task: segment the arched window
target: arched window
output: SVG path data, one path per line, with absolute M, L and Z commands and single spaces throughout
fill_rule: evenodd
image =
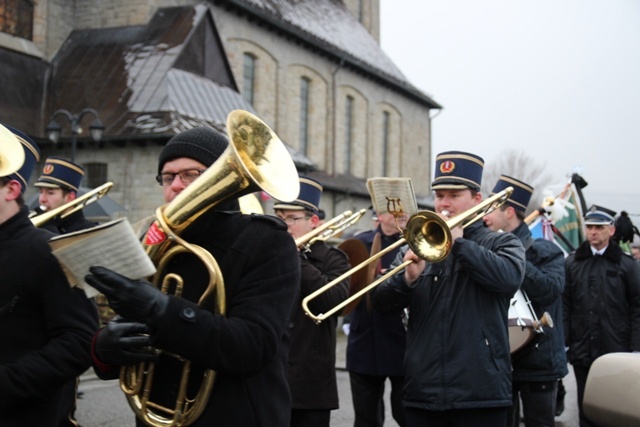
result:
M 4 32 L 23 39 L 32 40 L 33 36 L 33 23 L 34 3 L 30 0 L 0 0 L 0 32 Z
M 302 77 L 300 81 L 300 106 L 299 143 L 300 150 L 304 155 L 308 155 L 309 131 L 309 119 L 310 97 L 310 89 L 311 83 L 310 79 L 306 77 Z
M 242 94 L 245 100 L 254 106 L 255 86 L 255 82 L 256 64 L 257 60 L 255 56 L 249 53 L 245 53 L 243 59 L 243 79 Z
M 351 159 L 353 147 L 353 142 L 354 110 L 354 99 L 351 95 L 346 97 L 345 116 L 345 173 L 351 173 Z
M 382 160 L 382 176 L 387 176 L 389 171 L 388 170 L 388 160 L 390 157 L 390 149 L 389 145 L 390 135 L 390 114 L 387 110 L 383 112 L 382 129 L 382 149 L 383 153 Z

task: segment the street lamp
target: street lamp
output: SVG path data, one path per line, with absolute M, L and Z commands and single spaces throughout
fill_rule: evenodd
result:
M 59 116 L 65 116 L 71 125 L 72 141 L 72 150 L 71 161 L 75 163 L 76 145 L 76 138 L 82 131 L 79 125 L 85 115 L 92 114 L 95 118 L 94 122 L 89 127 L 92 139 L 96 142 L 100 141 L 104 131 L 105 127 L 98 117 L 98 113 L 93 108 L 85 108 L 79 113 L 75 115 L 64 109 L 58 110 L 52 114 L 51 121 L 45 129 L 49 139 L 55 144 L 59 139 L 61 132 L 61 126 L 55 119 Z

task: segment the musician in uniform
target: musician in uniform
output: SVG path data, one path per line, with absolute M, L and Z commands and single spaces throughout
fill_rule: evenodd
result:
M 77 198 L 80 184 L 84 175 L 84 170 L 80 165 L 59 157 L 49 157 L 45 162 L 40 176 L 34 185 L 39 189 L 39 206 L 35 211 L 39 213 L 50 211 L 70 203 Z M 46 222 L 43 227 L 57 234 L 64 234 L 93 227 L 98 223 L 85 219 L 84 212 L 80 209 L 63 218 L 59 215 Z
M 36 209 L 36 213 L 40 214 L 51 211 L 65 205 L 72 203 L 77 197 L 80 184 L 84 175 L 84 170 L 80 165 L 59 157 L 50 157 L 46 159 L 39 178 L 34 185 L 39 191 L 39 205 Z M 40 226 L 56 234 L 64 234 L 89 228 L 97 225 L 97 223 L 86 219 L 82 210 L 82 208 L 62 218 L 60 214 Z M 59 426 L 77 426 L 78 424 L 75 418 L 77 392 L 79 379 L 71 381 L 66 387 L 69 391 L 63 399 L 63 407 L 68 416 Z M 95 312 L 95 305 L 88 299 L 84 305 L 88 312 Z
M 464 226 L 460 224 L 451 229 L 450 253 L 443 260 L 436 262 L 424 261 L 406 245 L 402 247 L 391 268 L 405 261 L 413 261 L 406 268 L 373 289 L 372 300 L 375 309 L 384 314 L 401 314 L 405 308 L 409 309 L 405 358 L 405 384 L 403 398 L 406 426 L 465 426 L 492 427 L 506 425 L 508 409 L 511 405 L 511 365 L 507 321 L 509 301 L 522 282 L 525 266 L 524 247 L 512 233 L 495 233 L 485 228 L 480 220 Z M 435 210 L 446 220 L 464 214 L 463 223 L 476 217 L 477 209 L 482 210 L 480 188 L 484 162 L 478 155 L 451 150 L 436 156 L 435 177 L 431 184 L 435 194 Z
M 336 358 L 336 342 L 337 314 L 316 325 L 313 320 L 306 316 L 302 308 L 301 301 L 306 297 L 350 269 L 348 259 L 344 253 L 320 240 L 299 246 L 299 253 L 301 276 L 296 292 L 296 298 L 289 322 L 291 341 L 287 376 L 292 395 L 291 420 L 290 427 L 329 427 L 330 411 L 339 407 L 335 362 Z M 289 233 L 295 239 L 310 235 L 319 225 L 318 213 L 322 190 L 321 184 L 310 178 L 300 176 L 300 194 L 295 201 L 288 203 L 279 202 L 274 205 L 275 214 L 287 224 Z M 309 303 L 310 309 L 314 312 L 325 312 L 342 302 L 348 297 L 349 278 L 348 277 Z
M 584 215 L 584 223 L 586 227 L 586 240 L 565 259 L 565 270 L 566 284 L 563 295 L 564 329 L 568 361 L 572 364 L 576 380 L 579 413 L 581 427 L 586 427 L 594 425 L 585 417 L 583 410 L 583 400 L 586 381 L 591 365 L 599 356 L 614 352 L 640 352 L 640 264 L 629 255 L 625 254 L 613 238 L 615 231 L 614 220 L 615 212 L 603 207 L 594 205 Z
M 97 327 L 97 311 L 86 310 L 87 298 L 80 289 L 71 287 L 47 243 L 52 234 L 45 230 L 35 228 L 28 217 L 29 213 L 23 197 L 30 176 L 38 161 L 39 149 L 31 139 L 20 131 L 11 129 L 18 137 L 25 151 L 25 161 L 21 169 L 13 174 L 0 178 L 0 270 L 3 274 L 0 289 L 0 395 L 0 423 L 3 427 L 52 426 L 64 425 L 68 419 L 63 398 L 70 395 L 66 384 L 75 384 L 75 379 L 91 365 L 90 346 L 91 338 Z M 3 144 L 0 140 L 0 152 Z
M 373 310 L 368 293 L 358 303 L 350 316 L 346 363 L 349 375 L 355 418 L 354 427 L 378 427 L 383 425 L 385 417 L 384 403 L 383 398 L 386 378 L 389 378 L 391 386 L 391 411 L 394 419 L 400 427 L 404 425 L 404 410 L 402 406 L 402 392 L 404 381 L 403 361 L 406 343 L 406 334 L 401 316 L 397 315 L 383 316 Z M 356 235 L 355 238 L 364 243 L 367 250 L 372 255 L 394 244 L 403 237 L 401 231 L 405 228 L 408 217 L 405 213 L 397 218 L 387 210 L 375 213 L 377 226 L 373 229 Z M 387 252 L 374 266 L 375 270 L 373 276 L 384 274 L 397 255 L 398 249 Z
M 507 202 L 499 208 L 486 215 L 483 219 L 488 228 L 494 231 L 510 232 L 517 236 L 525 247 L 526 255 L 525 277 L 521 287 L 530 300 L 533 311 L 538 315 L 547 312 L 558 327 L 553 328 L 543 327 L 543 332 L 536 334 L 536 341 L 512 355 L 513 375 L 513 406 L 510 412 L 509 426 L 518 427 L 520 423 L 519 403 L 521 399 L 525 423 L 526 427 L 554 427 L 554 421 L 558 381 L 568 373 L 566 356 L 564 348 L 564 334 L 562 328 L 562 293 L 564 289 L 564 256 L 562 250 L 552 242 L 541 238 L 533 239 L 529 228 L 525 222 L 525 212 L 533 191 L 531 186 L 510 176 L 502 175 L 494 187 L 493 195 L 511 186 L 514 190 Z
M 93 348 L 94 369 L 102 379 L 117 378 L 120 366 L 156 359 L 145 350 L 150 345 L 181 356 L 191 361 L 190 390 L 205 369 L 213 369 L 216 374 L 210 398 L 204 404 L 204 412 L 191 426 L 284 426 L 289 424 L 291 398 L 285 375 L 289 346 L 289 332 L 287 325 L 301 275 L 297 250 L 283 222 L 275 217 L 255 214 L 245 215 L 240 212 L 237 197 L 217 204 L 199 216 L 181 233 L 180 238 L 205 249 L 217 260 L 224 284 L 227 310 L 226 315 L 214 314 L 214 303 L 208 300 L 199 305 L 195 303 L 203 293 L 209 281 L 209 274 L 203 262 L 191 253 L 178 254 L 171 259 L 163 272 L 178 274 L 184 281 L 183 298 L 166 295 L 147 282 L 132 280 L 100 267 L 92 267 L 87 282 L 106 295 L 111 306 L 122 318 L 109 324 L 95 335 Z M 160 154 L 157 179 L 163 190 L 165 202 L 170 202 L 196 180 L 228 147 L 227 137 L 214 130 L 207 128 L 195 128 L 176 135 L 169 141 Z M 174 408 L 177 399 L 179 376 L 177 372 L 184 365 L 170 356 L 162 355 L 155 367 L 151 400 Z M 137 426 L 145 425 L 138 417 Z

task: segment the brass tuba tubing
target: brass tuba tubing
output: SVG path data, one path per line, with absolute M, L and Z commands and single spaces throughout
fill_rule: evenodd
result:
M 49 211 L 46 211 L 38 215 L 32 216 L 30 218 L 35 227 L 41 227 L 47 222 L 58 216 L 64 218 L 77 211 L 96 201 L 108 193 L 112 187 L 114 183 L 108 182 L 78 197 L 72 201 Z
M 448 256 L 452 247 L 451 229 L 460 226 L 465 227 L 473 223 L 504 204 L 514 190 L 511 186 L 507 188 L 454 218 L 446 221 L 437 214 L 430 211 L 421 211 L 411 216 L 403 233 L 404 237 L 345 273 L 304 298 L 302 302 L 302 307 L 305 314 L 318 324 L 378 285 L 405 268 L 414 261 L 405 261 L 353 295 L 343 301 L 325 313 L 313 314 L 309 308 L 309 303 L 314 299 L 357 271 L 376 261 L 387 253 L 407 243 L 411 250 L 421 258 L 431 262 L 436 262 L 440 261 Z

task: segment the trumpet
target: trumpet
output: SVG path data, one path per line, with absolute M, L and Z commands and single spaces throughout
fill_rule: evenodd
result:
M 345 230 L 353 225 L 362 218 L 362 216 L 366 213 L 366 209 L 362 209 L 354 213 L 352 211 L 348 210 L 328 221 L 306 234 L 296 239 L 295 243 L 298 248 L 307 248 L 317 241 L 326 241 L 340 234 Z
M 108 193 L 113 186 L 113 182 L 108 182 L 78 197 L 72 201 L 56 208 L 36 215 L 30 214 L 30 218 L 35 227 L 40 227 L 42 226 L 47 222 L 58 216 L 65 218 L 75 212 L 82 209 L 91 203 L 96 201 Z
M 459 226 L 465 227 L 479 220 L 504 204 L 509 198 L 513 191 L 513 186 L 507 188 L 457 216 L 446 221 L 433 211 L 421 211 L 411 216 L 403 233 L 403 237 L 394 243 L 309 295 L 302 300 L 302 307 L 305 314 L 318 324 L 354 301 L 403 269 L 414 261 L 408 260 L 395 267 L 376 280 L 325 313 L 313 314 L 308 306 L 311 301 L 357 271 L 376 261 L 389 252 L 405 244 L 421 258 L 430 262 L 439 262 L 449 255 L 453 244 L 451 230 Z
M 8 176 L 21 168 L 24 162 L 25 158 L 24 150 L 20 142 L 16 136 L 4 126 L 0 125 L 0 142 L 2 146 L 0 152 L 0 177 Z

